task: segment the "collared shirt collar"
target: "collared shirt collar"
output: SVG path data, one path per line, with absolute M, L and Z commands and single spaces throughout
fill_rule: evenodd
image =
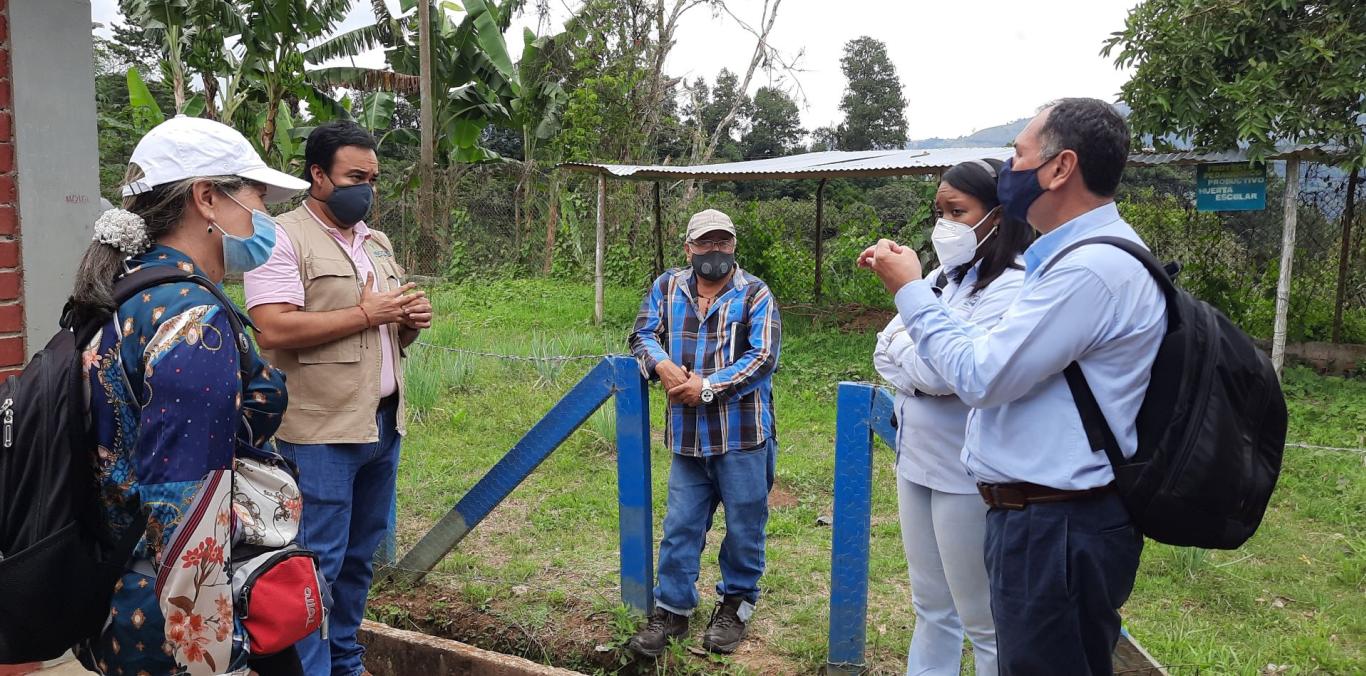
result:
M 307 213 L 322 227 L 335 238 L 341 238 L 341 230 L 330 225 L 316 214 L 308 205 L 306 201 L 302 204 Z M 372 235 L 365 221 L 358 221 L 352 228 L 353 233 L 363 241 Z
M 1055 230 L 1037 239 L 1024 253 L 1024 258 L 1027 276 L 1031 277 L 1059 251 L 1068 245 L 1086 236 L 1096 229 L 1121 219 L 1116 204 L 1109 202 L 1083 214 L 1064 224 Z

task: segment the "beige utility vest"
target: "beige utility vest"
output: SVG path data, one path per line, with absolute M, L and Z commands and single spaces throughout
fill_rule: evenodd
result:
M 375 327 L 319 346 L 295 350 L 280 349 L 262 350 L 264 358 L 285 373 L 289 404 L 277 434 L 278 439 L 293 444 L 371 443 L 379 440 L 376 416 L 379 400 L 382 361 L 381 330 Z M 355 307 L 359 304 L 361 280 L 349 254 L 303 206 L 275 218 L 295 249 L 305 292 L 304 312 L 323 312 Z M 401 286 L 405 271 L 395 260 L 391 243 L 385 235 L 373 229 L 363 247 L 374 268 L 382 291 Z M 406 433 L 403 370 L 404 355 L 397 339 L 399 325 L 393 324 L 390 333 L 394 337 L 395 371 L 399 401 L 397 420 L 399 434 Z

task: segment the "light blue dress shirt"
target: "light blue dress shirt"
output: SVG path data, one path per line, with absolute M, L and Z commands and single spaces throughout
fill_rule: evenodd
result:
M 905 285 L 896 295 L 896 305 L 921 358 L 943 377 L 962 401 L 974 409 L 969 418 L 963 461 L 976 480 L 987 483 L 1029 482 L 1069 491 L 1103 486 L 1113 481 L 1113 472 L 1104 453 L 1092 451 L 1062 371 L 1073 361 L 1078 361 L 1125 457 L 1132 457 L 1137 445 L 1135 421 L 1149 383 L 1151 366 L 1166 328 L 1166 299 L 1143 265 L 1116 246 L 1096 245 L 1075 249 L 1044 275 L 1039 272 L 1063 247 L 1087 237 L 1115 236 L 1143 243 L 1111 202 L 1082 215 L 1037 240 L 1025 253 L 1026 279 L 1018 297 L 999 322 L 984 334 L 952 315 L 935 297 L 928 280 Z
M 896 388 L 895 405 L 897 420 L 897 473 L 903 479 L 944 493 L 977 494 L 975 482 L 961 460 L 970 408 L 954 395 L 952 388 L 917 355 L 915 345 L 907 333 L 900 317 L 896 315 L 879 335 L 873 359 L 876 370 Z M 948 279 L 940 299 L 952 315 L 979 335 L 999 321 L 1020 290 L 1024 278 L 1023 261 L 1017 258 L 1018 268 L 1007 268 L 983 290 L 975 291 L 981 264 L 974 265 L 959 283 Z M 926 277 L 932 283 L 946 272 L 941 268 Z

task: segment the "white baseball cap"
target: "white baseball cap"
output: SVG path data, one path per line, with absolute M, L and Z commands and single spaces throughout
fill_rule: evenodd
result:
M 695 241 L 703 234 L 716 230 L 721 230 L 729 233 L 732 237 L 736 237 L 736 231 L 733 223 L 729 216 L 719 210 L 707 209 L 693 215 L 688 224 L 686 235 L 686 241 L 691 242 Z
M 247 139 L 238 131 L 224 124 L 208 119 L 178 115 L 154 127 L 138 143 L 129 161 L 140 167 L 145 176 L 124 187 L 122 193 L 125 197 L 145 193 L 160 185 L 191 178 L 234 175 L 264 184 L 267 188 L 265 202 L 276 203 L 288 200 L 298 192 L 309 187 L 309 182 L 268 167 Z

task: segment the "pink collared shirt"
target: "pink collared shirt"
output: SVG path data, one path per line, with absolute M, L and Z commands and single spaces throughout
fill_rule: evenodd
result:
M 244 288 L 247 310 L 264 304 L 287 303 L 303 308 L 305 301 L 305 292 L 296 251 L 285 232 L 277 228 L 277 240 L 271 255 L 266 264 L 244 274 Z M 320 227 L 336 240 L 349 255 L 361 280 L 376 271 L 363 246 L 370 235 L 369 227 L 362 221 L 353 226 L 351 243 L 347 242 L 339 229 L 327 225 L 305 203 L 303 207 Z M 388 324 L 380 326 L 382 364 L 380 390 L 381 399 L 397 392 L 394 360 L 393 325 Z M 380 292 L 378 273 L 371 287 L 374 292 Z

